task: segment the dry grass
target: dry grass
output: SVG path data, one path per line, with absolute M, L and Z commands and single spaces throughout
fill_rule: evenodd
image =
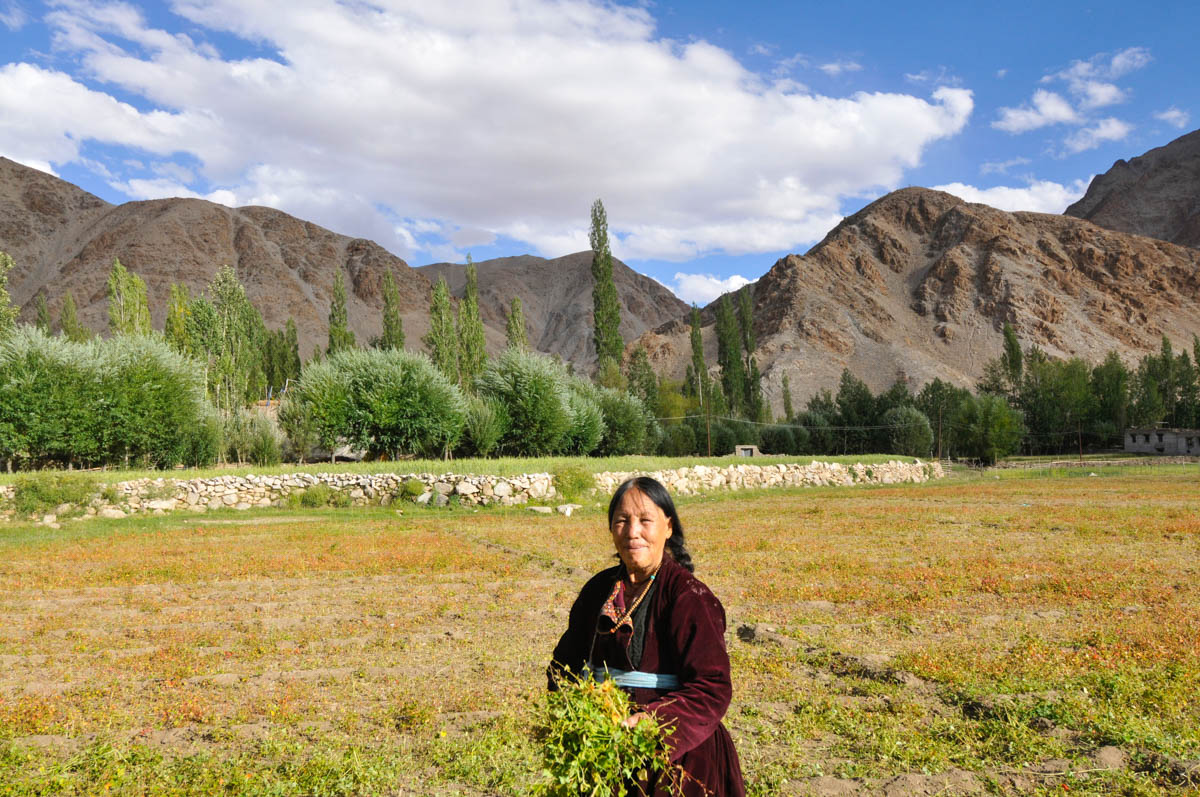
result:
M 60 531 L 10 526 L 0 536 L 0 793 L 123 793 L 513 793 L 532 784 L 537 754 L 528 729 L 542 691 L 544 663 L 584 576 L 610 563 L 611 549 L 599 507 L 570 518 L 538 516 L 523 510 L 341 510 L 71 523 Z M 767 644 L 748 644 L 731 635 L 736 701 L 728 717 L 754 794 L 820 792 L 831 775 L 876 788 L 888 777 L 967 771 L 995 791 L 1038 790 L 1140 793 L 1176 792 L 1164 760 L 1200 758 L 1200 490 L 1194 467 L 1074 478 L 968 478 L 921 486 L 783 491 L 690 499 L 680 505 L 700 575 L 724 601 L 732 630 L 754 622 Z M 1090 755 L 1106 744 L 1132 755 L 1129 766 L 1100 772 Z M 1062 761 L 1049 776 L 1030 767 Z

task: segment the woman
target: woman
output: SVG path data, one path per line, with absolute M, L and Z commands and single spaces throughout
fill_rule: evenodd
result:
M 645 476 L 624 481 L 613 494 L 608 511 L 609 527 L 620 563 L 589 579 L 571 609 L 568 627 L 555 649 L 549 672 L 551 690 L 566 673 L 578 674 L 589 668 L 598 678 L 611 677 L 625 687 L 641 710 L 625 721 L 630 726 L 651 714 L 670 729 L 666 736 L 672 762 L 682 767 L 684 795 L 739 796 L 745 793 L 738 757 L 729 733 L 721 723 L 731 697 L 730 667 L 724 641 L 725 621 L 724 608 L 708 588 L 691 574 L 694 568 L 684 542 L 683 528 L 671 498 L 661 483 Z M 660 784 L 657 794 L 666 794 L 665 784 Z

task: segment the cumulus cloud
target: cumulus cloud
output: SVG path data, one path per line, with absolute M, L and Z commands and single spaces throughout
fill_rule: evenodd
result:
M 935 190 L 945 191 L 973 203 L 981 203 L 1006 211 L 1025 211 L 1060 214 L 1071 204 L 1083 196 L 1091 179 L 1077 180 L 1068 185 L 1044 180 L 1030 180 L 1026 187 L 999 186 L 983 189 L 961 183 L 954 183 L 936 186 Z
M 132 197 L 183 189 L 232 204 L 268 204 L 349 234 L 372 237 L 401 254 L 453 243 L 449 236 L 458 229 L 514 238 L 551 257 L 586 247 L 587 208 L 597 196 L 605 201 L 618 257 L 683 259 L 710 252 L 747 253 L 789 249 L 822 236 L 845 198 L 896 188 L 932 142 L 959 134 L 973 110 L 971 91 L 943 86 L 924 96 L 876 91 L 831 97 L 751 72 L 727 51 L 705 42 L 657 38 L 650 11 L 592 0 L 531 0 L 514 4 L 475 0 L 448 5 L 407 0 L 378 4 L 306 2 L 281 15 L 271 0 L 179 0 L 171 5 L 187 35 L 152 26 L 135 6 L 98 0 L 72 0 L 47 16 L 65 72 L 22 63 L 0 68 L 0 150 L 23 159 L 59 164 L 79 161 L 81 144 L 92 141 L 127 147 L 129 156 L 153 162 L 179 155 L 196 175 L 191 182 L 169 173 L 131 175 L 108 163 Z M 231 36 L 249 43 L 249 56 L 226 56 Z M 434 220 L 444 228 L 421 234 L 413 220 Z
M 1098 147 L 1104 142 L 1124 140 L 1133 129 L 1132 125 L 1112 117 L 1100 120 L 1092 125 L 1078 130 L 1069 136 L 1064 142 L 1068 152 L 1072 154 L 1081 152 Z
M 1186 127 L 1190 119 L 1190 115 L 1186 112 L 1173 106 L 1165 110 L 1154 114 L 1154 118 L 1167 123 L 1178 129 L 1182 129 Z
M 711 274 L 705 274 L 699 273 L 693 274 L 677 272 L 674 277 L 674 286 L 669 286 L 678 297 L 686 302 L 703 306 L 711 302 L 724 293 L 737 290 L 752 282 L 741 275 L 736 275 L 723 279 Z
M 1031 103 L 1017 108 L 1002 107 L 999 111 L 1001 118 L 992 123 L 992 127 L 1011 133 L 1022 133 L 1050 125 L 1074 122 L 1079 119 L 1078 114 L 1068 101 L 1055 92 L 1039 89 L 1034 94 Z

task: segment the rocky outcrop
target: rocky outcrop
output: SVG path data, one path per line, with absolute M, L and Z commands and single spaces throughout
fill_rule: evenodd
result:
M 1128 161 L 1119 160 L 1106 172 L 1094 178 L 1084 196 L 1065 210 L 1066 215 L 1087 220 L 1109 229 L 1151 237 L 1194 248 L 1200 248 L 1200 131 L 1194 131 Z
M 239 510 L 304 503 L 301 499 L 311 490 L 321 491 L 321 503 L 340 505 L 388 505 L 405 499 L 421 505 L 444 506 L 453 503 L 477 506 L 513 506 L 561 498 L 549 473 L 537 473 L 512 476 L 413 473 L 401 474 L 294 473 L 278 475 L 227 476 L 191 479 L 139 479 L 111 485 L 84 506 L 60 505 L 53 514 L 36 516 L 46 525 L 57 525 L 62 516 L 120 518 L 136 514 L 163 514 L 175 511 L 204 512 L 223 509 Z M 867 465 L 813 462 L 806 464 L 696 466 L 648 473 L 680 496 L 720 490 L 765 489 L 780 487 L 835 486 L 921 482 L 944 475 L 940 462 L 891 462 Z M 624 480 L 640 473 L 606 472 L 595 475 L 595 495 L 607 496 Z M 14 519 L 14 510 L 4 508 L 12 503 L 15 487 L 0 484 L 0 519 Z M 564 504 L 557 509 L 568 516 L 578 505 Z
M 1031 213 L 1009 213 L 928 189 L 910 188 L 888 194 L 842 222 L 806 255 L 781 258 L 754 286 L 754 302 L 758 365 L 764 374 L 764 393 L 780 411 L 782 377 L 787 373 L 796 406 L 822 387 L 835 390 L 844 367 L 879 392 L 903 378 L 913 390 L 934 378 L 969 387 L 980 377 L 984 364 L 1001 353 L 1003 323 L 1011 323 L 1024 346 L 1037 345 L 1056 357 L 1078 356 L 1097 363 L 1111 349 L 1131 360 L 1159 348 L 1163 334 L 1189 348 L 1193 334 L 1200 334 L 1200 252 L 1158 240 L 1107 230 L 1071 217 Z M 681 319 L 646 334 L 641 340 L 662 375 L 681 379 L 690 358 L 689 326 Z M 702 313 L 707 362 L 716 363 L 712 305 Z
M 528 255 L 477 262 L 480 311 L 485 324 L 496 330 L 505 330 L 506 315 L 514 297 L 520 297 L 533 348 L 583 366 L 591 366 L 596 359 L 593 341 L 592 252 L 585 251 L 550 260 Z M 622 308 L 620 332 L 624 340 L 628 341 L 687 312 L 688 306 L 661 284 L 614 259 L 613 276 Z M 417 268 L 433 282 L 440 276 L 445 278 L 453 294 L 461 298 L 465 290 L 465 265 L 440 263 Z M 503 345 L 505 339 L 500 335 L 498 344 Z

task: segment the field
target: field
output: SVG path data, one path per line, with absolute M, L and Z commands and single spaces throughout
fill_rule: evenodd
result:
M 0 525 L 0 794 L 509 794 L 527 791 L 538 779 L 538 748 L 532 734 L 543 693 L 545 663 L 583 579 L 612 560 L 602 512 L 593 505 L 569 518 L 511 510 L 405 509 L 274 511 L 66 523 L 63 528 Z M 1078 471 L 1009 471 L 899 487 L 787 490 L 693 498 L 679 503 L 699 574 L 726 603 L 736 699 L 727 717 L 753 794 L 949 794 L 986 790 L 994 793 L 1185 794 L 1200 782 L 1200 481 L 1196 466 Z

